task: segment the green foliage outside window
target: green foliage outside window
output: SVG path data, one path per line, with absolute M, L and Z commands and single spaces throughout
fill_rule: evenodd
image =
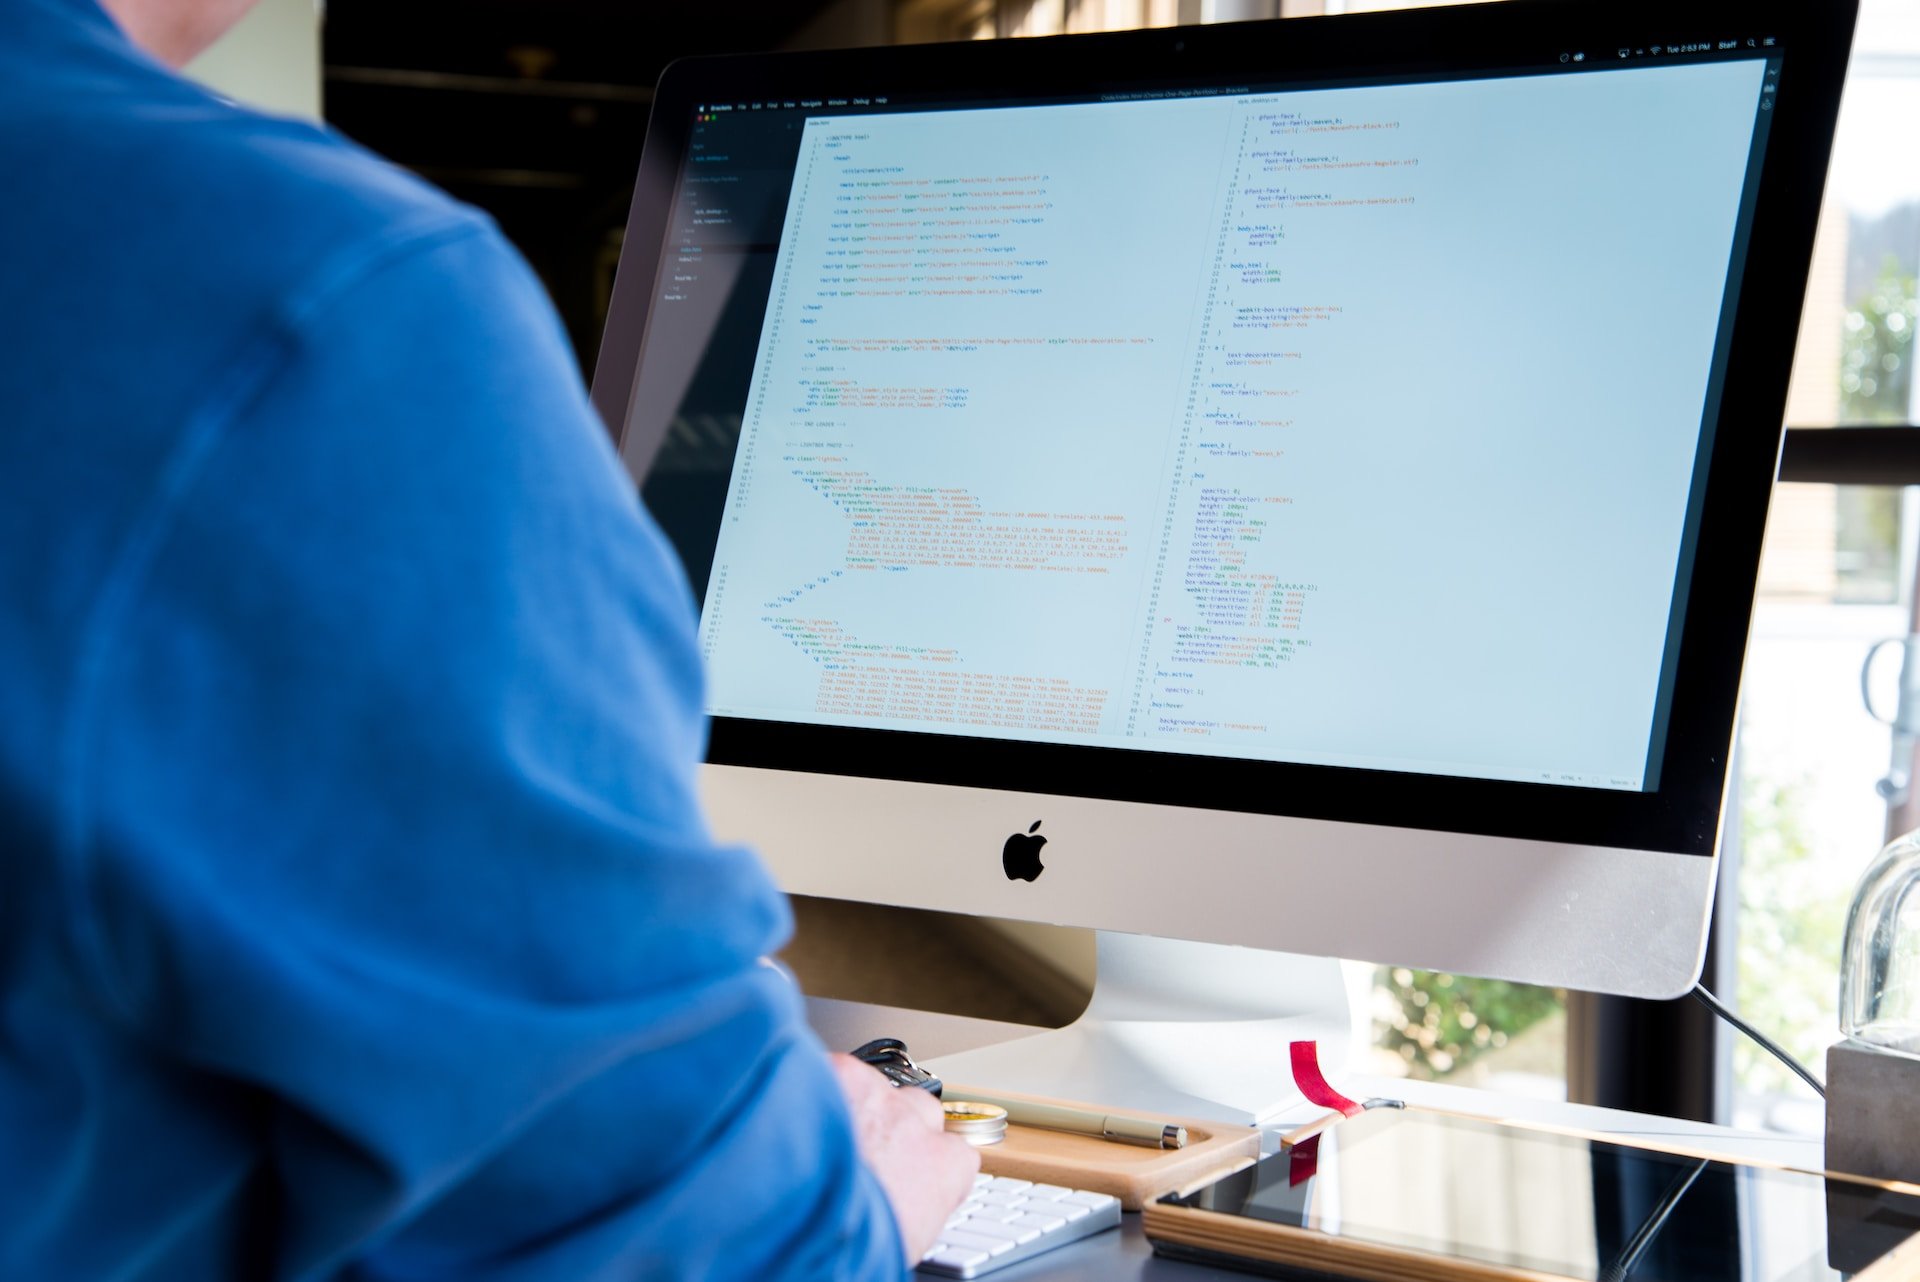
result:
M 1915 331 L 1920 322 L 1920 298 L 1915 275 L 1903 272 L 1897 259 L 1889 254 L 1869 291 L 1847 314 L 1844 324 L 1841 381 L 1844 421 L 1853 424 L 1906 424 L 1912 400 Z
M 1802 786 L 1746 775 L 1740 783 L 1741 857 L 1737 951 L 1738 989 L 1735 1001 L 1742 1016 L 1818 1072 L 1826 1047 L 1836 1039 L 1839 963 L 1845 916 L 1854 886 L 1815 860 L 1803 817 Z M 1806 1090 L 1779 1061 L 1743 1037 L 1734 1041 L 1734 1076 L 1741 1091 L 1756 1094 L 1801 1094 Z M 1860 851 L 1859 868 L 1874 852 Z
M 1899 259 L 1888 253 L 1875 280 L 1845 316 L 1841 365 L 1842 423 L 1852 425 L 1897 425 L 1909 422 L 1917 350 L 1913 339 L 1920 320 L 1915 275 L 1903 271 Z M 1899 491 L 1891 487 L 1849 486 L 1836 492 L 1835 600 L 1845 602 L 1891 602 L 1899 600 L 1898 555 L 1901 504 Z
M 1454 1073 L 1484 1054 L 1507 1045 L 1511 1039 L 1561 1008 L 1565 996 L 1556 990 L 1497 980 L 1468 978 L 1442 973 L 1393 968 L 1383 970 L 1376 983 L 1392 995 L 1397 1009 L 1381 1032 L 1381 1045 L 1399 1054 L 1407 1063 L 1409 1076 L 1430 1080 Z

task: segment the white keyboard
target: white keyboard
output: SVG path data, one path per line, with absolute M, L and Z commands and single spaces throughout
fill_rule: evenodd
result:
M 951 1215 L 937 1242 L 918 1266 L 921 1272 L 968 1280 L 1119 1225 L 1120 1202 L 1111 1195 L 982 1174 L 977 1176 L 968 1199 Z

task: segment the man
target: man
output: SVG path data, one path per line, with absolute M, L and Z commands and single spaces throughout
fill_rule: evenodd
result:
M 702 731 L 689 594 L 593 418 L 539 287 L 486 221 L 314 127 L 244 113 L 170 74 L 240 16 L 242 0 L 0 0 L 0 593 L 0 1279 L 893 1278 L 925 1247 L 978 1165 L 970 1149 L 940 1132 L 936 1105 L 813 1041 L 786 980 L 757 961 L 785 939 L 788 911 L 751 855 L 711 844 L 693 795 Z

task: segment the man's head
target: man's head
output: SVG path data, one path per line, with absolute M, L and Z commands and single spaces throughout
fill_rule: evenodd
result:
M 207 48 L 244 16 L 256 0 L 100 0 L 102 5 L 134 43 L 170 66 L 181 67 Z

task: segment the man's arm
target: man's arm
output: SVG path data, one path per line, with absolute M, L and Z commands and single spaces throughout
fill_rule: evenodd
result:
M 701 825 L 693 785 L 703 735 L 689 595 L 668 547 L 644 516 L 588 406 L 538 285 L 488 228 L 459 223 L 318 275 L 328 283 L 290 304 L 186 437 L 87 642 L 90 676 L 74 705 L 78 768 L 69 815 L 91 967 L 119 1015 L 186 1072 L 230 1088 L 198 1096 L 208 1142 L 258 1143 L 271 1157 L 259 1178 L 279 1276 L 479 1279 L 893 1277 L 904 1250 L 882 1190 L 856 1156 L 847 1105 L 783 978 L 755 962 L 789 932 L 785 905 L 749 853 L 715 846 Z

